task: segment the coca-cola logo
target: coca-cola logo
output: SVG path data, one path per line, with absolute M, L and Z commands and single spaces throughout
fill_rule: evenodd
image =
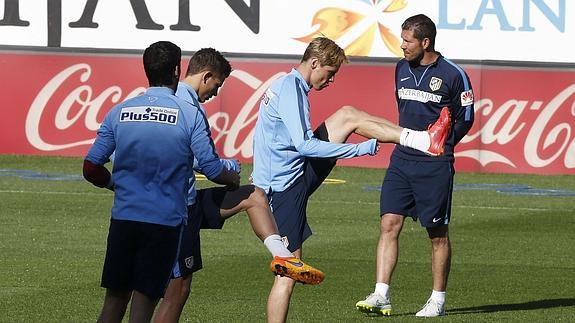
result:
M 493 100 L 485 98 L 475 102 L 475 121 L 481 123 L 481 127 L 475 132 L 471 131 L 462 139 L 461 144 L 468 143 L 472 146 L 481 148 L 459 151 L 455 156 L 472 158 L 477 161 L 483 166 L 493 163 L 502 163 L 513 168 L 517 167 L 515 162 L 506 157 L 512 155 L 512 150 L 522 149 L 524 159 L 530 167 L 539 168 L 546 167 L 560 158 L 565 168 L 575 168 L 575 134 L 573 130 L 575 113 L 575 83 L 560 92 L 549 102 L 545 106 L 544 102 L 512 99 L 505 102 L 495 109 Z M 525 114 L 539 112 L 531 124 Z M 571 119 L 565 120 L 557 117 L 557 115 L 563 116 L 570 115 Z M 505 147 L 501 153 L 494 151 L 498 147 Z M 560 113 L 560 109 L 568 109 L 568 113 Z M 524 138 L 522 143 L 517 141 Z
M 92 144 L 95 136 L 82 140 L 57 144 L 45 141 L 40 134 L 40 125 L 44 122 L 43 117 L 49 103 L 54 95 L 61 90 L 62 83 L 69 80 L 76 81 L 80 84 L 68 93 L 58 107 L 52 124 L 56 129 L 64 131 L 83 118 L 85 128 L 94 132 L 99 128 L 100 124 L 96 118 L 106 102 L 118 103 L 122 98 L 122 89 L 117 86 L 110 86 L 99 94 L 95 94 L 88 82 L 92 73 L 90 65 L 82 63 L 73 65 L 65 69 L 53 77 L 39 92 L 32 103 L 26 118 L 25 127 L 26 136 L 30 144 L 39 150 L 48 151 L 61 150 L 73 147 Z M 146 88 L 137 88 L 125 95 L 124 100 L 135 96 L 143 92 Z
M 101 123 L 97 120 L 97 116 L 101 115 L 111 108 L 110 103 L 115 104 L 138 95 L 145 91 L 145 87 L 138 87 L 124 95 L 122 89 L 116 85 L 109 86 L 97 95 L 89 84 L 92 69 L 89 64 L 81 63 L 66 68 L 54 76 L 37 94 L 31 105 L 26 118 L 25 127 L 26 138 L 33 147 L 43 151 L 56 151 L 84 145 L 89 145 L 93 143 L 98 129 Z M 286 73 L 282 72 L 272 75 L 269 79 L 262 81 L 244 70 L 234 70 L 230 76 L 239 80 L 250 88 L 251 94 L 241 107 L 235 118 L 225 111 L 214 112 L 208 118 L 212 131 L 214 142 L 223 141 L 223 156 L 235 156 L 239 154 L 245 158 L 250 158 L 253 154 L 252 146 L 254 126 L 257 115 L 256 107 L 259 100 L 272 81 Z M 53 143 L 43 137 L 40 133 L 41 125 L 46 123 L 59 131 L 65 131 L 74 125 L 82 122 L 85 129 L 89 131 L 90 136 L 83 139 L 64 143 Z M 56 106 L 55 119 L 46 121 L 45 113 L 49 106 Z M 77 84 L 67 93 L 60 93 L 65 90 L 62 85 L 67 82 Z M 248 135 L 238 145 L 236 141 L 241 137 L 239 133 L 248 129 Z M 57 93 L 65 97 L 59 104 L 52 102 L 54 97 Z
M 456 148 L 458 160 L 468 164 L 470 168 L 481 165 L 481 170 L 532 172 L 536 169 L 558 173 L 575 168 L 575 83 L 569 83 L 560 88 L 550 86 L 546 88 L 545 100 L 509 98 L 511 92 L 492 91 L 482 95 L 478 92 L 475 104 L 475 125 Z M 142 93 L 146 88 L 137 85 L 141 80 L 133 85 L 139 74 L 126 77 L 130 83 L 110 84 L 97 78 L 99 69 L 86 62 L 67 66 L 56 72 L 32 95 L 33 99 L 26 114 L 25 125 L 25 136 L 30 145 L 41 152 L 83 153 L 83 149 L 70 149 L 92 144 L 103 117 L 113 105 Z M 221 156 L 228 158 L 250 159 L 253 154 L 253 137 L 259 101 L 272 81 L 285 74 L 276 70 L 285 70 L 285 66 L 261 66 L 269 72 L 250 72 L 251 65 L 245 64 L 233 71 L 217 101 L 207 103 L 206 107 L 214 141 Z M 352 83 L 350 93 L 333 92 L 329 95 L 322 93 L 313 96 L 320 103 L 312 102 L 312 121 L 320 112 L 325 101 L 333 112 L 338 106 L 353 105 L 372 114 L 381 115 L 380 102 L 385 95 L 378 93 L 371 99 L 357 105 Z M 346 73 L 358 73 L 358 77 L 364 77 L 363 72 L 350 69 Z M 384 116 L 394 121 L 395 116 Z M 395 113 L 391 107 L 388 113 Z M 383 163 L 376 167 L 385 167 Z
M 212 130 L 213 141 L 217 144 L 220 140 L 224 140 L 223 147 L 223 155 L 229 157 L 234 157 L 239 154 L 245 158 L 251 158 L 253 155 L 253 137 L 255 129 L 255 122 L 257 118 L 257 104 L 272 81 L 287 73 L 281 72 L 271 76 L 267 81 L 262 81 L 245 71 L 239 70 L 233 70 L 230 76 L 236 78 L 253 90 L 253 91 L 246 101 L 240 108 L 235 120 L 230 120 L 230 114 L 227 112 L 217 112 L 208 117 L 208 120 Z M 248 129 L 249 133 L 239 145 L 236 145 L 236 141 L 241 138 L 240 133 L 243 129 Z

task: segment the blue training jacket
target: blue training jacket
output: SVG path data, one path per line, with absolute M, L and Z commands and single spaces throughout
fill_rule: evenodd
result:
M 293 68 L 289 73 L 272 82 L 271 86 L 265 93 L 260 104 L 259 113 L 254 136 L 253 183 L 267 192 L 274 191 L 284 191 L 294 183 L 303 173 L 305 159 L 309 157 L 314 158 L 350 158 L 370 154 L 375 154 L 376 140 L 371 139 L 358 144 L 345 144 L 322 141 L 314 137 L 310 120 L 310 105 L 308 99 L 310 88 L 300 73 Z
M 191 86 L 184 82 L 179 82 L 176 92 L 176 96 L 191 104 L 200 110 L 207 122 L 207 119 L 204 106 L 199 101 L 198 95 Z M 188 199 L 188 205 L 192 205 L 195 204 L 197 194 L 195 185 L 196 181 L 195 175 L 193 173 L 189 180 Z M 219 159 L 222 167 L 239 173 L 239 166 L 235 160 L 231 159 Z M 196 158 L 193 159 L 193 169 L 198 172 L 204 174 L 204 171 Z M 208 126 L 208 134 L 211 139 L 211 134 Z M 213 151 L 216 152 L 212 142 Z
M 96 140 L 85 159 L 97 165 L 103 165 L 108 162 L 111 154 L 115 152 L 112 174 L 115 193 L 111 215 L 113 219 L 137 221 L 172 226 L 176 226 L 187 220 L 187 197 L 194 156 L 199 161 L 206 176 L 211 179 L 216 177 L 222 172 L 222 166 L 213 148 L 206 119 L 200 109 L 176 97 L 171 89 L 164 87 L 150 87 L 144 94 L 125 101 L 112 108 L 105 118 L 97 134 Z

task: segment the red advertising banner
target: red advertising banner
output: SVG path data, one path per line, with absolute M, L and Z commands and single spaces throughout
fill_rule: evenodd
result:
M 147 85 L 140 56 L 111 54 L 99 55 L 19 52 L 0 52 L 2 112 L 0 123 L 0 154 L 56 155 L 82 156 L 87 152 L 106 113 L 113 105 L 142 92 Z M 575 174 L 575 71 L 537 68 L 515 68 L 465 64 L 464 68 L 470 76 L 475 92 L 475 124 L 469 133 L 456 148 L 457 171 L 553 174 Z M 217 97 L 205 104 L 217 149 L 221 156 L 251 162 L 253 132 L 260 98 L 270 82 L 287 72 L 299 62 L 247 59 L 232 59 L 233 71 Z M 320 92 L 311 91 L 312 123 L 317 125 L 340 107 L 350 105 L 393 121 L 398 120 L 394 96 L 394 64 L 352 63 L 341 68 L 334 84 Z M 364 167 L 387 167 L 393 144 L 382 144 L 379 155 L 340 161 L 341 165 Z M 351 141 L 358 141 L 360 137 L 352 137 Z

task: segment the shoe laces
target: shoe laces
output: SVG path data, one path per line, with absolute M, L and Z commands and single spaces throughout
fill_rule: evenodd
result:
M 389 303 L 389 299 L 387 298 L 386 297 L 374 292 L 374 293 L 369 294 L 366 298 L 366 302 L 370 302 L 381 305 L 385 305 L 385 304 Z
M 423 307 L 422 310 L 424 310 L 427 312 L 440 313 L 442 305 L 436 301 L 430 298 L 431 299 L 428 299 L 426 303 Z

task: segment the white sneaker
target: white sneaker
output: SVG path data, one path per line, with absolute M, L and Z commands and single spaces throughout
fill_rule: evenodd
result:
M 367 313 L 375 313 L 379 315 L 390 316 L 391 314 L 391 304 L 390 299 L 386 298 L 386 297 L 379 294 L 373 293 L 368 295 L 365 300 L 360 301 L 356 303 L 356 309 L 362 312 Z
M 418 317 L 434 317 L 441 316 L 445 315 L 445 306 L 430 298 L 431 299 L 428 299 L 426 303 L 421 310 L 416 313 L 417 318 Z

